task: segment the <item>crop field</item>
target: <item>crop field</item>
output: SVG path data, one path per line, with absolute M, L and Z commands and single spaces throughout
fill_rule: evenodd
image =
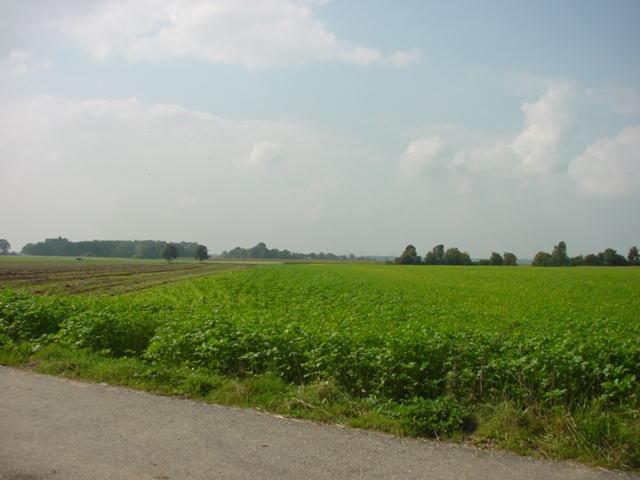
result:
M 63 351 L 74 360 L 57 361 L 54 371 L 80 372 L 84 354 L 121 366 L 131 378 L 115 382 L 136 386 L 163 383 L 172 385 L 172 392 L 225 403 L 254 406 L 288 414 L 407 434 L 450 438 L 537 455 L 568 458 L 623 468 L 640 468 L 640 268 L 421 267 L 380 265 L 268 265 L 241 269 L 236 265 L 160 264 L 84 264 L 24 263 L 0 264 L 0 343 L 5 359 L 44 364 Z M 178 369 L 183 376 L 179 382 L 168 373 Z M 91 377 L 104 380 L 104 362 L 101 373 Z
M 45 260 L 37 257 L 8 257 L 0 260 L 0 285 L 10 285 L 17 288 L 27 289 L 34 293 L 75 293 L 113 294 L 139 290 L 157 285 L 208 275 L 232 269 L 247 268 L 251 264 L 196 262 L 174 262 L 170 264 L 164 261 L 148 260 L 133 261 L 129 260 L 92 258 L 79 260 L 66 257 L 51 257 Z

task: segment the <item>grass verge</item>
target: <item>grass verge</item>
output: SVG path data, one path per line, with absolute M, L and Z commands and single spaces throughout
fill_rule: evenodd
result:
M 241 378 L 225 377 L 205 370 L 161 366 L 136 358 L 103 356 L 86 350 L 78 350 L 55 344 L 43 345 L 24 342 L 0 345 L 0 364 L 34 370 L 38 372 L 87 381 L 112 384 L 159 394 L 185 397 L 216 404 L 257 409 L 292 417 L 379 431 L 399 435 L 424 436 L 507 450 L 520 454 L 546 458 L 572 459 L 590 465 L 633 470 L 640 470 L 640 413 L 629 409 L 617 410 L 592 402 L 572 411 L 560 406 L 554 409 L 529 407 L 521 408 L 509 401 L 473 406 L 459 404 L 454 398 L 414 399 L 401 404 L 371 397 L 357 398 L 349 395 L 333 383 L 325 381 L 301 385 L 290 384 L 273 375 L 258 375 Z

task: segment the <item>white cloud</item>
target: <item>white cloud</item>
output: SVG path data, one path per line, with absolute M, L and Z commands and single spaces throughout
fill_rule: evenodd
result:
M 18 49 L 13 49 L 9 54 L 6 63 L 8 72 L 13 75 L 20 75 L 32 72 L 40 71 L 50 69 L 53 63 L 49 61 L 42 61 L 35 59 L 32 53 L 26 50 Z
M 228 120 L 206 113 L 186 109 L 176 105 L 160 104 L 145 105 L 137 99 L 106 100 L 102 99 L 79 101 L 49 97 L 36 97 L 26 101 L 14 101 L 0 105 L 0 142 L 9 153 L 2 160 L 21 166 L 20 158 L 27 156 L 35 158 L 40 166 L 47 164 L 45 152 L 57 152 L 57 161 L 66 164 L 61 166 L 85 169 L 85 173 L 98 173 L 100 169 L 117 171 L 121 167 L 127 171 L 141 174 L 178 171 L 199 177 L 198 166 L 210 171 L 221 169 L 231 175 L 230 165 L 242 163 L 253 167 L 267 165 L 283 154 L 280 145 L 286 144 L 291 155 L 298 160 L 290 164 L 294 167 L 320 157 L 312 150 L 334 142 L 338 149 L 345 141 L 336 136 L 291 123 Z
M 392 54 L 387 58 L 388 62 L 398 67 L 405 67 L 413 65 L 419 62 L 421 58 L 422 54 L 420 50 L 415 48 L 407 50 L 397 51 Z
M 155 104 L 147 105 L 136 99 L 78 101 L 69 99 L 38 97 L 29 99 L 0 100 L 0 205 L 12 205 L 0 212 L 0 225 L 16 233 L 15 244 L 55 235 L 77 238 L 175 238 L 177 231 L 182 238 L 198 240 L 205 234 L 226 249 L 244 239 L 250 243 L 262 239 L 281 246 L 307 227 L 309 219 L 325 221 L 352 207 L 354 188 L 340 190 L 336 178 L 367 178 L 362 169 L 372 157 L 366 145 L 334 133 L 291 123 L 230 120 L 172 105 Z M 278 160 L 278 168 L 239 169 L 235 166 L 248 159 L 257 167 Z M 305 233 L 311 243 L 317 232 Z
M 562 170 L 562 151 L 572 120 L 571 102 L 575 95 L 575 86 L 565 82 L 560 82 L 552 85 L 534 102 L 522 104 L 521 108 L 524 118 L 524 126 L 521 132 L 511 138 L 484 141 L 475 134 L 462 135 L 458 132 L 451 132 L 412 141 L 399 161 L 399 170 L 405 177 L 411 177 L 422 172 L 456 174 L 461 175 L 497 173 L 503 175 L 545 175 Z
M 512 141 L 511 147 L 519 161 L 522 173 L 536 175 L 552 173 L 558 169 L 559 163 L 559 148 L 570 125 L 571 118 L 568 112 L 568 104 L 575 94 L 575 89 L 571 84 L 561 83 L 550 87 L 540 99 L 532 103 L 524 103 L 521 108 L 525 123 L 523 131 Z
M 399 168 L 402 175 L 409 178 L 425 173 L 438 173 L 441 169 L 446 167 L 446 158 L 444 157 L 445 149 L 445 144 L 442 138 L 435 136 L 431 137 L 415 140 L 410 143 L 399 162 Z
M 586 149 L 584 153 L 573 160 L 570 165 L 569 174 L 578 184 L 580 189 L 587 194 L 610 196 L 621 196 L 633 193 L 640 193 L 640 126 L 632 126 L 624 129 L 612 139 L 608 137 L 598 140 Z
M 339 61 L 363 65 L 386 63 L 400 67 L 408 66 L 419 60 L 420 52 L 415 49 L 387 54 L 368 46 L 353 45 L 337 37 L 315 15 L 315 9 L 322 3 L 305 0 L 208 0 L 192 1 L 170 0 L 137 0 L 125 2 L 107 0 L 96 4 L 90 11 L 67 19 L 60 23 L 60 30 L 77 40 L 82 47 L 100 60 L 115 54 L 124 54 L 129 61 L 157 61 L 174 58 L 193 58 L 215 63 L 241 64 L 251 69 L 277 65 L 302 64 L 319 61 Z
M 0 205 L 12 206 L 0 210 L 0 223 L 14 246 L 61 234 L 73 239 L 102 238 L 168 238 L 200 241 L 216 251 L 263 241 L 279 248 L 342 252 L 362 248 L 365 253 L 392 253 L 411 240 L 423 251 L 439 241 L 471 249 L 473 255 L 484 255 L 495 247 L 495 237 L 505 238 L 505 249 L 519 244 L 524 257 L 550 242 L 559 230 L 575 232 L 565 239 L 582 252 L 609 245 L 610 232 L 620 228 L 619 218 L 634 218 L 634 203 L 625 200 L 615 203 L 615 216 L 610 209 L 596 217 L 583 215 L 592 205 L 600 205 L 599 197 L 575 199 L 570 187 L 578 185 L 590 192 L 638 192 L 638 127 L 632 127 L 618 136 L 598 142 L 571 166 L 571 175 L 554 175 L 549 189 L 542 185 L 546 178 L 533 180 L 519 171 L 508 140 L 471 138 L 469 150 L 453 148 L 465 140 L 442 132 L 421 133 L 406 153 L 406 170 L 438 177 L 426 187 L 422 182 L 398 182 L 388 178 L 395 166 L 367 146 L 331 132 L 324 132 L 291 123 L 235 121 L 173 105 L 145 104 L 135 99 L 82 101 L 43 97 L 0 101 Z M 257 145 L 271 142 L 280 145 L 278 168 L 236 169 L 238 159 L 247 159 Z M 607 177 L 618 178 L 613 187 L 583 185 Z M 624 235 L 625 243 L 637 233 L 635 222 Z M 593 169 L 603 158 L 608 164 L 604 173 Z M 501 222 L 485 222 L 488 210 Z M 429 218 L 428 229 L 415 218 Z M 600 228 L 592 228 L 595 217 Z
M 274 141 L 265 141 L 256 143 L 252 148 L 248 158 L 237 161 L 238 165 L 251 168 L 261 168 L 272 164 L 279 156 L 281 149 L 279 143 Z
M 485 173 L 496 173 L 509 174 L 513 172 L 517 165 L 517 160 L 511 146 L 499 140 L 497 143 L 486 146 L 480 146 L 467 148 L 460 151 L 453 158 L 452 165 L 458 168 L 456 169 L 464 174 Z

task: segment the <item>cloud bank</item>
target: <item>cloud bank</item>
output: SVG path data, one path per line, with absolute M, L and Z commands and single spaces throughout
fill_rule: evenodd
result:
M 27 73 L 47 70 L 52 67 L 52 62 L 48 60 L 40 60 L 34 57 L 33 53 L 27 50 L 21 49 L 15 49 L 10 51 L 6 63 L 6 70 L 12 75 L 22 75 Z
M 417 48 L 386 53 L 370 46 L 354 45 L 331 32 L 315 15 L 315 11 L 323 2 L 307 0 L 203 0 L 193 1 L 171 0 L 133 0 L 126 2 L 106 0 L 96 3 L 82 13 L 68 17 L 58 24 L 58 29 L 73 39 L 85 50 L 99 60 L 115 55 L 123 55 L 130 62 L 148 61 L 153 62 L 178 58 L 188 58 L 223 64 L 239 64 L 249 68 L 258 68 L 332 61 L 360 65 L 387 64 L 399 67 L 407 67 L 420 59 L 420 52 Z
M 623 196 L 640 192 L 640 126 L 633 126 L 624 129 L 614 137 L 599 139 L 586 149 L 584 153 L 573 160 L 569 168 L 569 174 L 577 181 L 580 188 L 584 193 L 602 196 Z
M 358 166 L 372 155 L 365 145 L 330 131 L 323 131 L 292 123 L 245 121 L 231 120 L 173 105 L 159 104 L 147 105 L 136 99 L 78 101 L 64 98 L 36 97 L 29 100 L 5 102 L 0 108 L 0 204 L 14 206 L 0 213 L 0 223 L 8 229 L 21 232 L 25 240 L 54 235 L 113 238 L 116 231 L 127 238 L 173 238 L 177 236 L 204 241 L 213 237 L 227 249 L 242 235 L 293 248 L 295 244 L 283 241 L 295 224 L 303 237 L 303 227 L 312 219 L 321 228 L 348 203 L 359 187 L 347 186 L 341 179 L 347 175 L 355 179 Z
M 640 126 L 626 127 L 615 136 L 597 140 L 576 157 L 567 159 L 566 147 L 567 137 L 575 120 L 572 103 L 577 95 L 577 88 L 568 83 L 550 85 L 537 101 L 522 103 L 523 129 L 512 138 L 507 138 L 491 143 L 473 145 L 473 140 L 447 138 L 446 134 L 437 134 L 411 141 L 398 162 L 398 171 L 405 178 L 431 177 L 442 180 L 448 177 L 468 183 L 471 176 L 483 174 L 524 179 L 528 177 L 541 179 L 558 174 L 566 176 L 582 194 L 604 196 L 624 196 L 640 192 Z
M 535 173 L 523 168 L 513 143 L 526 132 L 536 131 L 535 122 L 548 117 L 536 115 L 524 120 L 522 131 L 498 141 L 470 144 L 446 132 L 412 140 L 397 163 L 371 146 L 339 134 L 292 123 L 231 120 L 173 105 L 144 103 L 136 99 L 84 101 L 50 97 L 34 97 L 30 99 L 0 102 L 0 204 L 13 206 L 0 212 L 0 223 L 9 231 L 21 233 L 15 244 L 58 234 L 75 238 L 142 238 L 191 239 L 207 243 L 213 251 L 262 240 L 280 247 L 355 252 L 373 238 L 380 245 L 396 246 L 414 238 L 424 248 L 439 242 L 465 245 L 472 230 L 478 256 L 496 248 L 508 249 L 517 243 L 533 250 L 557 240 L 569 216 L 575 220 L 578 238 L 584 206 L 622 196 L 636 199 L 640 192 L 639 175 L 640 127 L 635 126 L 593 143 L 561 170 L 562 162 L 545 158 Z M 552 110 L 559 104 L 546 93 L 523 110 L 525 117 L 538 106 L 552 118 L 565 118 Z M 549 138 L 562 144 L 563 135 L 539 135 L 544 148 L 535 148 L 527 134 L 529 151 L 559 152 L 559 144 L 550 149 Z M 599 237 L 590 234 L 584 245 L 606 241 L 606 227 Z M 501 219 L 499 226 L 486 220 L 487 211 Z M 611 216 L 609 229 L 619 228 Z M 562 204 L 562 216 L 554 208 Z M 565 120 L 556 124 L 565 129 Z M 519 256 L 532 254 L 524 249 Z

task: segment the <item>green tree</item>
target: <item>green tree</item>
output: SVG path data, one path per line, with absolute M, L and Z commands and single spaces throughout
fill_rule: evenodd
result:
M 569 265 L 572 266 L 581 266 L 585 265 L 585 260 L 583 256 L 581 255 L 577 255 L 579 256 L 571 257 L 569 260 Z
M 490 265 L 498 266 L 503 264 L 503 258 L 500 254 L 496 252 L 492 252 L 492 253 L 489 260 Z
M 198 244 L 196 248 L 195 253 L 195 259 L 201 261 L 205 260 L 209 258 L 208 248 L 206 246 Z
M 564 241 L 560 241 L 554 248 L 552 254 L 551 253 L 552 259 L 552 264 L 556 266 L 565 266 L 569 264 L 569 258 L 567 252 L 566 244 Z
M 467 252 L 462 252 L 457 248 L 450 248 L 444 253 L 442 263 L 446 265 L 471 265 L 472 263 L 470 256 Z
M 4 239 L 0 239 L 0 255 L 8 255 L 10 252 L 11 246 L 8 240 Z
M 532 264 L 534 266 L 551 266 L 553 261 L 552 255 L 546 252 L 540 251 L 534 256 Z
M 637 246 L 632 246 L 634 247 L 631 247 L 628 253 L 627 260 L 629 264 L 634 265 L 639 265 L 640 263 L 640 257 Z
M 516 255 L 510 252 L 505 252 L 503 255 L 503 263 L 501 263 L 505 266 L 517 266 L 518 262 Z
M 585 256 L 583 260 L 583 264 L 587 266 L 602 266 L 602 260 L 599 255 L 593 254 L 589 254 Z
M 400 257 L 397 259 L 397 263 L 402 264 L 417 264 L 421 262 L 417 254 L 416 248 L 412 245 L 407 245 Z
M 600 253 L 599 256 L 601 256 L 603 265 L 608 266 L 623 266 L 627 264 L 626 260 L 623 255 L 618 254 L 616 250 L 609 248 L 608 247 L 605 251 Z
M 438 244 L 429 252 L 425 255 L 425 259 L 424 264 L 434 265 L 443 264 L 444 260 L 445 249 L 443 244 Z
M 169 243 L 167 244 L 166 244 L 162 252 L 162 257 L 169 262 L 177 258 L 177 247 L 175 244 Z

